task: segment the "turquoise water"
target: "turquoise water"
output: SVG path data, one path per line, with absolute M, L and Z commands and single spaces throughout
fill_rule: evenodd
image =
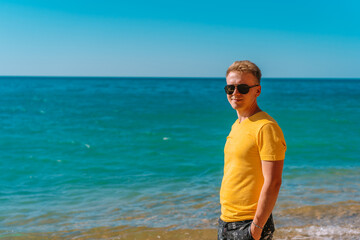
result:
M 120 226 L 124 225 L 153 227 L 198 228 L 214 227 L 220 212 L 218 195 L 223 171 L 223 148 L 236 114 L 227 101 L 223 88 L 225 79 L 187 78 L 93 78 L 1 77 L 0 82 L 0 120 L 2 132 L 0 136 L 0 234 L 17 233 L 67 231 L 74 229 L 89 229 L 100 226 Z M 350 200 L 358 205 L 360 197 L 359 186 L 360 104 L 360 80 L 330 79 L 263 79 L 262 84 L 262 93 L 258 100 L 261 108 L 275 118 L 283 129 L 288 147 L 285 163 L 283 184 L 275 212 L 279 213 L 278 226 L 283 227 L 312 224 L 312 217 L 293 218 L 292 211 L 300 206 L 308 206 L 313 210 L 322 204 L 339 205 L 339 212 Z M 355 210 L 351 214 L 351 225 L 360 222 L 359 213 Z M 336 211 L 329 218 L 342 222 L 350 216 L 335 218 L 339 215 Z M 328 219 L 324 216 L 316 222 L 328 224 Z

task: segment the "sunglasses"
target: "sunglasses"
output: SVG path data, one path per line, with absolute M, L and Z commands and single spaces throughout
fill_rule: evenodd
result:
M 239 93 L 243 94 L 247 94 L 249 92 L 250 88 L 252 88 L 260 85 L 247 86 L 249 85 L 245 84 L 241 84 L 239 85 L 226 85 L 224 89 L 225 89 L 226 94 L 231 95 L 234 93 L 235 89 L 235 87 L 236 87 Z

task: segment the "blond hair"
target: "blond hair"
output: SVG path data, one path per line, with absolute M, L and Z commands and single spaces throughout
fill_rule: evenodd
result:
M 247 60 L 242 60 L 244 61 L 235 61 L 228 69 L 226 73 L 226 78 L 230 72 L 236 71 L 241 73 L 246 72 L 253 74 L 257 79 L 258 81 L 258 83 L 260 83 L 261 75 L 262 77 L 261 71 L 256 64 L 253 63 Z

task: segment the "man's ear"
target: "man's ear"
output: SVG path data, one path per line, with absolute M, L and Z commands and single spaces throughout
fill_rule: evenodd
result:
M 261 86 L 259 86 L 258 88 L 257 86 L 256 93 L 257 98 L 261 93 Z

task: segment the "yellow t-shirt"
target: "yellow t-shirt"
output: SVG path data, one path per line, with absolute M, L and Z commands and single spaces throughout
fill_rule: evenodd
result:
M 264 182 L 261 161 L 269 161 L 284 160 L 285 157 L 286 145 L 282 131 L 276 121 L 265 112 L 259 112 L 239 123 L 238 118 L 233 125 L 230 134 L 228 135 L 224 150 L 224 174 L 220 192 L 221 214 L 220 218 L 226 222 L 249 220 L 254 218 L 260 193 Z

